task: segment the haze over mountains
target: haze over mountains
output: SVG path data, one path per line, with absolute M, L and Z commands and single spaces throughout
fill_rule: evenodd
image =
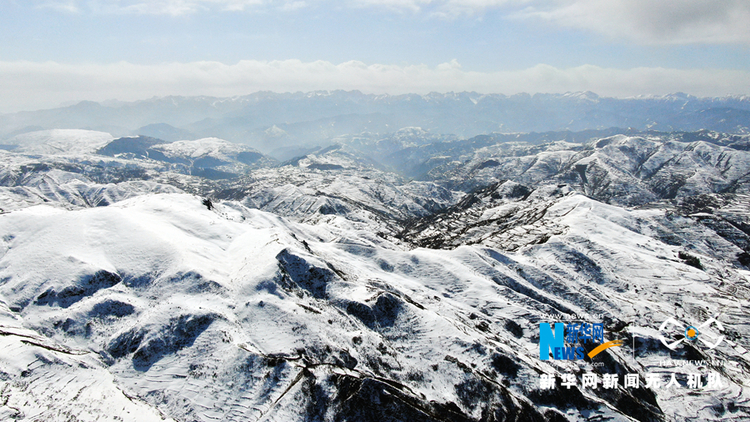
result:
M 480 134 L 499 132 L 537 132 L 617 128 L 665 131 L 690 131 L 705 129 L 731 133 L 747 133 L 750 126 L 750 98 L 744 96 L 713 98 L 700 98 L 680 93 L 664 96 L 617 99 L 600 97 L 590 92 L 555 94 L 484 95 L 471 92 L 419 95 L 370 95 L 355 91 L 319 91 L 280 94 L 267 92 L 228 98 L 200 97 L 166 97 L 128 103 L 113 101 L 104 103 L 82 102 L 68 107 L 0 116 L 0 138 L 7 140 L 20 133 L 46 129 L 89 129 L 107 132 L 116 137 L 130 135 L 146 135 L 169 141 L 214 137 L 246 144 L 284 160 L 302 147 L 325 145 L 336 136 L 367 132 L 381 134 L 392 133 L 403 127 L 419 127 L 432 133 L 467 138 Z

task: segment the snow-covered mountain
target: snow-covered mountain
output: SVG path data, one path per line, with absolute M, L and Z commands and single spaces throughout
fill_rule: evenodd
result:
M 149 137 L 108 139 L 77 153 L 38 152 L 67 138 L 36 142 L 36 152 L 0 151 L 0 416 L 3 420 L 380 421 L 747 420 L 749 395 L 750 203 L 747 137 L 708 132 L 675 134 L 637 133 L 589 138 L 583 134 L 543 140 L 519 134 L 512 142 L 498 135 L 470 139 L 438 138 L 413 128 L 380 138 L 376 135 L 341 138 L 338 146 L 316 149 L 281 164 L 243 146 L 216 139 L 168 142 Z M 604 340 L 622 342 L 587 360 L 541 359 L 541 323 L 570 322 L 602 323 Z M 223 177 L 204 177 L 195 168 L 226 172 Z M 683 325 L 692 325 L 702 337 L 691 342 Z M 241 160 L 242 153 L 258 154 L 250 164 Z M 602 381 L 615 375 L 618 385 L 605 387 Z M 583 385 L 583 377 L 599 379 L 597 386 Z M 626 376 L 635 376 L 640 386 L 625 385 Z M 722 338 L 713 349 L 703 340 Z M 664 328 L 672 320 L 682 331 Z M 422 181 L 408 178 L 419 169 Z M 553 388 L 542 388 L 551 375 Z
M 497 142 L 507 137 L 479 137 L 464 141 L 454 141 L 408 148 L 395 154 L 394 164 L 400 171 L 416 175 L 425 180 L 452 181 L 451 186 L 466 190 L 486 186 L 498 180 L 508 179 L 531 186 L 539 183 L 552 182 L 569 184 L 585 194 L 603 201 L 627 205 L 643 204 L 659 200 L 708 193 L 748 193 L 750 165 L 750 136 L 729 135 L 712 132 L 701 132 L 689 134 L 668 134 L 648 132 L 629 136 L 619 135 L 602 138 L 594 138 L 586 142 L 569 142 L 562 140 L 535 145 L 524 142 Z

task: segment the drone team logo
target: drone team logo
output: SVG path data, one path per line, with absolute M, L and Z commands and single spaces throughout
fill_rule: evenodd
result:
M 720 321 L 712 317 L 697 327 L 693 325 L 684 325 L 672 318 L 670 318 L 663 322 L 659 328 L 660 334 L 660 339 L 663 345 L 672 350 L 676 350 L 679 345 L 684 342 L 698 343 L 702 344 L 709 350 L 716 348 L 724 340 L 724 336 L 720 334 L 714 334 L 709 330 L 714 324 L 718 328 L 719 332 L 723 331 L 723 327 Z M 665 333 L 670 338 L 665 337 Z M 681 333 L 682 337 L 678 338 Z
M 604 342 L 604 328 L 602 323 L 572 323 L 554 323 L 554 332 L 550 323 L 540 323 L 540 346 L 539 355 L 541 360 L 547 360 L 551 357 L 555 360 L 583 360 L 585 355 L 591 359 L 606 349 L 613 347 L 623 346 L 624 342 L 620 340 Z M 582 343 L 601 343 L 586 355 Z

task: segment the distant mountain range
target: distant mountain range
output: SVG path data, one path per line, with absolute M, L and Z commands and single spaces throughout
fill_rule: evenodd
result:
M 590 92 L 550 94 L 485 95 L 473 92 L 390 95 L 370 95 L 355 91 L 322 91 L 305 93 L 278 93 L 264 92 L 228 98 L 204 97 L 165 97 L 133 102 L 83 102 L 70 106 L 47 110 L 0 115 L 0 143 L 8 144 L 7 140 L 19 134 L 48 129 L 84 129 L 108 132 L 114 136 L 143 135 L 170 141 L 215 137 L 245 144 L 284 160 L 311 146 L 325 146 L 338 136 L 361 134 L 391 134 L 404 127 L 419 127 L 434 135 L 454 135 L 461 138 L 469 138 L 481 134 L 497 133 L 598 130 L 616 127 L 667 132 L 706 130 L 737 134 L 750 133 L 750 96 L 700 98 L 680 93 L 669 95 L 619 99 L 600 97 Z

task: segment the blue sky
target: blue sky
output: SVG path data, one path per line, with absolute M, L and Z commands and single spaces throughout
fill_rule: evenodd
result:
M 701 96 L 750 93 L 750 3 L 746 0 L 673 0 L 668 2 L 637 0 L 358 0 L 346 2 L 323 0 L 3 0 L 0 4 L 0 111 L 40 108 L 77 100 L 137 99 L 160 95 L 240 95 L 263 89 L 278 91 L 329 89 L 359 89 L 365 92 L 390 93 L 472 90 L 497 93 L 591 91 L 610 96 L 650 95 L 681 91 Z

